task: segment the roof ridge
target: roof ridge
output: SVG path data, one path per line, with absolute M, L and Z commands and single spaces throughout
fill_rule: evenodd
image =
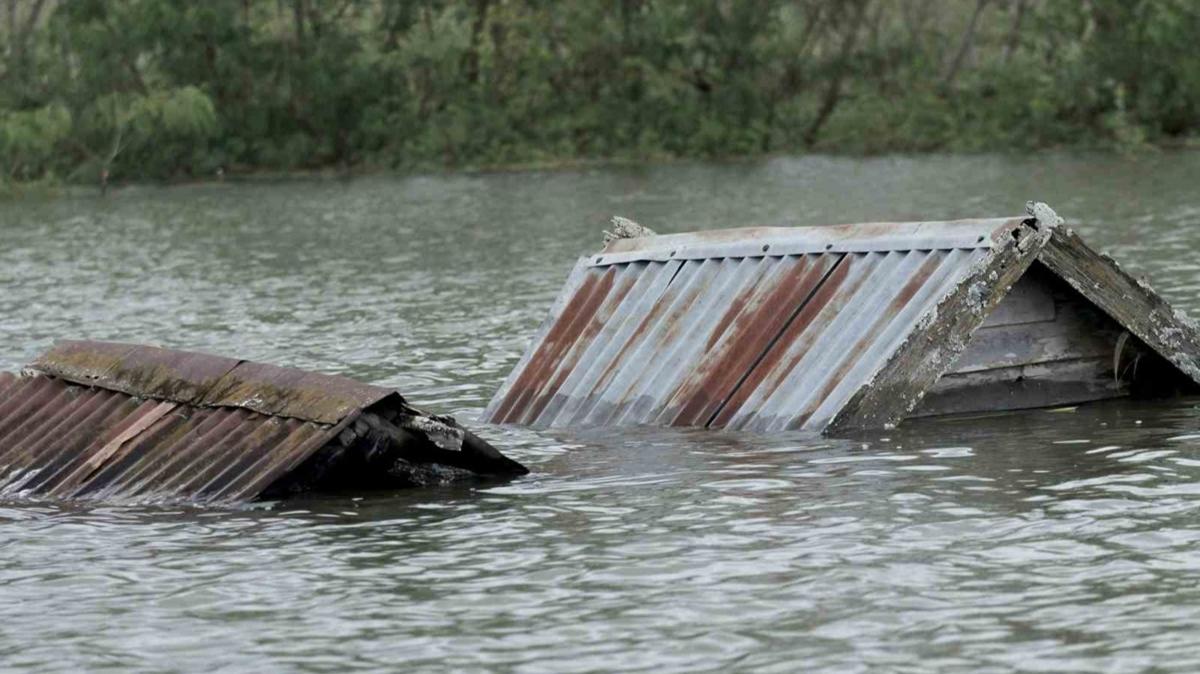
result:
M 402 396 L 395 390 L 359 382 L 341 375 L 312 372 L 292 367 L 163 347 L 88 340 L 65 340 L 57 343 L 29 366 L 32 370 L 78 384 L 103 388 L 139 397 L 165 400 L 199 406 L 237 407 L 262 413 L 324 423 L 336 423 L 355 410 L 368 407 L 391 395 Z

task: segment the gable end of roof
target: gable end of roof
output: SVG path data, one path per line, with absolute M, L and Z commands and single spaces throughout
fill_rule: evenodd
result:
M 1085 298 L 1116 321 L 1195 382 L 1200 385 L 1200 331 L 1188 317 L 1173 308 L 1143 280 L 1134 278 L 1111 257 L 1092 250 L 1072 229 L 1056 228 L 1037 260 L 1063 279 Z

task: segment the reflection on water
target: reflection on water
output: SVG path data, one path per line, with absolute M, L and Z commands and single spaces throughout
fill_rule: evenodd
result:
M 922 422 L 845 439 L 649 429 L 573 432 L 482 427 L 484 434 L 535 471 L 528 478 L 497 486 L 312 499 L 232 511 L 39 504 L 0 505 L 0 661 L 9 669 L 258 670 L 337 671 L 407 667 L 446 671 L 1092 671 L 1194 671 L 1198 668 L 1200 539 L 1200 400 L 1176 400 Z M 1151 278 L 1178 305 L 1197 311 L 1200 155 L 1166 153 L 1134 162 L 1099 156 L 1034 158 L 782 159 L 762 163 L 585 171 L 130 189 L 112 196 L 0 205 L 0 368 L 17 368 L 61 335 L 148 341 L 342 373 L 405 390 L 416 403 L 474 418 L 522 351 L 577 254 L 596 249 L 607 216 L 619 212 L 664 232 L 749 224 L 945 218 L 1019 213 L 1026 198 L 1046 199 L 1091 241 Z

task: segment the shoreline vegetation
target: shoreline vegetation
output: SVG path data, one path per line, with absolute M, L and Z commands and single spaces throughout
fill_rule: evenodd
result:
M 569 3 L 515 0 L 0 0 L 0 194 L 150 182 L 182 183 L 296 176 L 545 169 L 698 159 L 730 161 L 799 154 L 850 155 L 1005 152 L 1047 149 L 1101 149 L 1132 153 L 1159 148 L 1200 148 L 1200 7 L 1188 0 L 590 0 Z
M 801 154 L 785 152 L 736 156 L 618 157 L 580 158 L 483 165 L 419 165 L 395 168 L 374 165 L 334 166 L 285 170 L 260 168 L 228 171 L 221 175 L 198 175 L 184 174 L 166 177 L 114 181 L 102 188 L 95 182 L 67 183 L 53 177 L 27 181 L 0 181 L 0 198 L 79 196 L 94 196 L 101 190 L 112 192 L 145 187 L 197 187 L 297 181 L 339 181 L 388 176 L 399 178 L 446 175 L 480 175 L 516 173 L 564 172 L 626 167 L 652 168 L 698 163 L 744 164 L 805 157 L 874 159 L 905 157 L 992 155 L 1003 156 L 1005 151 L 990 150 L 977 152 L 887 152 L 874 154 L 839 152 Z M 1071 146 L 1037 149 L 1052 154 L 1066 153 L 1127 158 L 1132 161 L 1148 159 L 1163 153 L 1200 151 L 1200 138 L 1187 138 L 1170 142 L 1124 147 L 1107 145 Z

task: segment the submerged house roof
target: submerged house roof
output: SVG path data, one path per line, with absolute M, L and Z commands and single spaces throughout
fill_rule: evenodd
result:
M 856 224 L 826 227 L 737 229 L 612 240 L 602 252 L 580 259 L 537 336 L 483 414 L 487 421 L 552 427 L 642 424 L 713 427 L 769 431 L 792 429 L 820 431 L 890 426 L 909 416 L 981 409 L 1011 409 L 1127 395 L 1152 374 L 1200 383 L 1200 333 L 1147 286 L 1123 272 L 1114 261 L 1091 250 L 1044 204 L 1030 204 L 1027 216 L 942 222 Z
M 0 497 L 108 498 L 162 501 L 223 502 L 250 500 L 281 487 L 298 488 L 301 480 L 320 480 L 340 465 L 352 473 L 351 484 L 376 483 L 398 455 L 376 451 L 382 442 L 372 430 L 394 422 L 416 430 L 424 444 L 425 432 L 456 435 L 457 449 L 477 450 L 467 467 L 488 464 L 510 473 L 524 470 L 446 417 L 425 417 L 409 406 L 398 392 L 341 377 L 199 353 L 128 344 L 66 340 L 42 356 L 23 374 L 0 373 Z M 360 437 L 372 439 L 371 451 L 381 456 L 375 466 L 342 464 L 347 449 Z M 428 454 L 424 445 L 410 448 Z

